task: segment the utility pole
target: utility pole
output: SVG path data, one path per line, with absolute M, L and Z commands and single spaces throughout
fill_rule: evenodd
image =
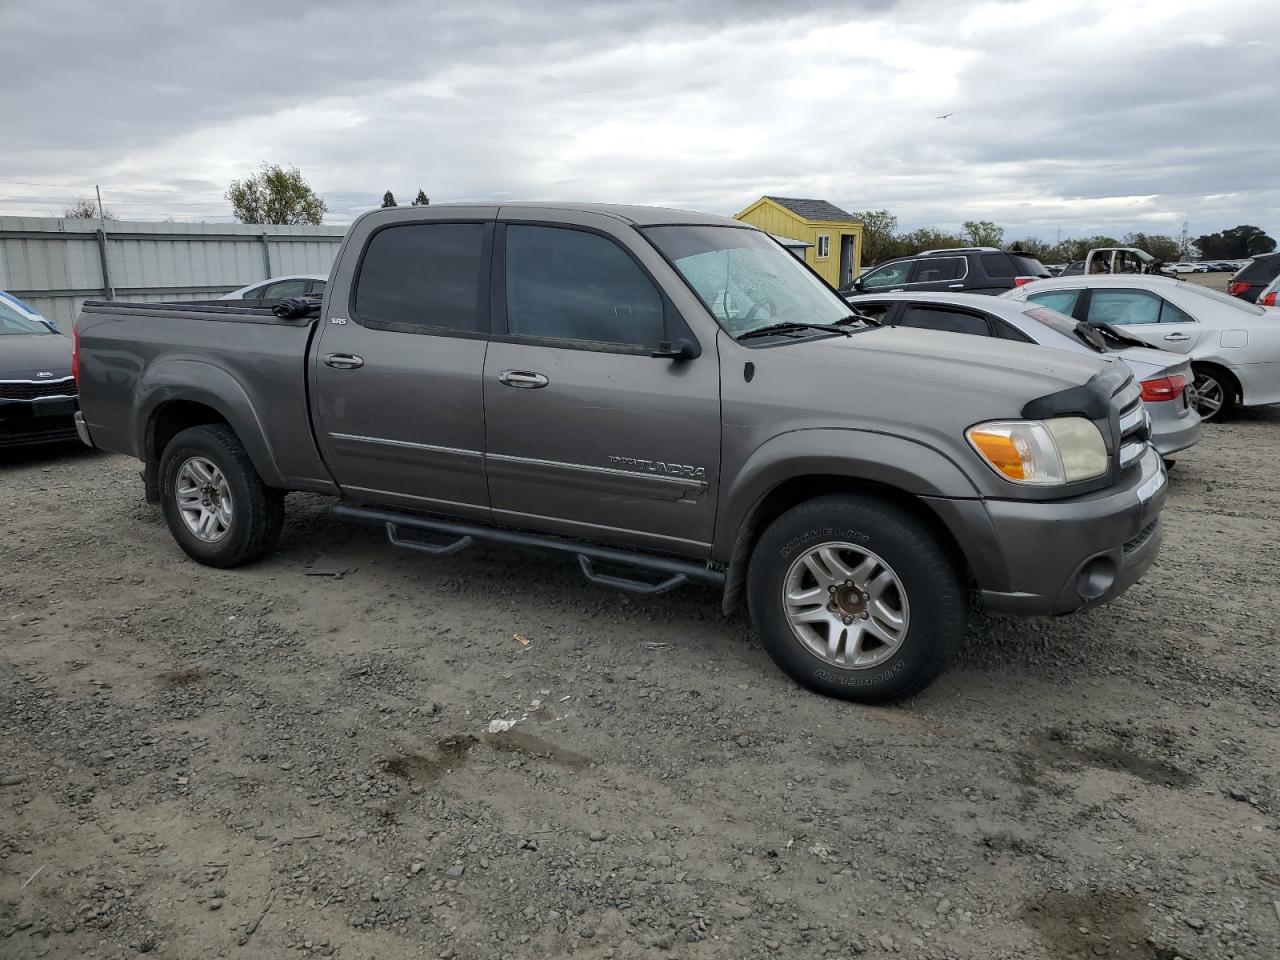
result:
M 101 196 L 100 185 L 95 185 L 100 222 L 100 226 L 105 227 L 105 219 Z

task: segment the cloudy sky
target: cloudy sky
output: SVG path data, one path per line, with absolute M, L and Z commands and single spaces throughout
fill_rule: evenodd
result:
M 654 203 L 732 214 L 763 193 L 824 198 L 849 209 L 889 208 L 905 226 L 955 227 L 965 219 L 995 219 L 1013 236 L 1062 237 L 1139 230 L 1177 234 L 1186 219 L 1193 235 L 1251 222 L 1280 237 L 1280 5 L 1273 0 L 1234 0 L 1225 10 L 1203 0 L 1068 0 L 799 2 L 795 0 L 634 0 L 594 4 L 540 0 L 336 3 L 325 0 L 232 0 L 204 3 L 1 0 L 0 214 L 59 215 L 69 197 L 90 194 L 100 182 L 107 205 L 126 219 L 230 220 L 225 185 L 265 161 L 296 165 L 328 202 L 332 222 L 346 222 L 391 189 L 406 203 L 421 185 L 434 201 L 484 199 L 563 199 Z

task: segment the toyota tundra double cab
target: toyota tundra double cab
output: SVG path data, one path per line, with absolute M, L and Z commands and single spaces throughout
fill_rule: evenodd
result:
M 279 536 L 288 491 L 330 495 L 338 516 L 383 527 L 394 545 L 441 557 L 480 540 L 526 554 L 530 548 L 569 554 L 596 585 L 654 594 L 690 582 L 714 588 L 726 613 L 745 599 L 761 641 L 778 665 L 801 683 L 824 694 L 869 702 L 902 698 L 936 678 L 965 635 L 972 603 L 1026 615 L 1062 614 L 1115 598 L 1143 575 L 1157 555 L 1166 479 L 1136 387 L 1124 363 L 1013 342 L 880 326 L 851 307 L 768 235 L 744 223 L 697 213 L 630 206 L 501 204 L 395 208 L 365 214 L 347 232 L 320 305 L 285 300 L 271 311 L 231 305 L 89 302 L 75 327 L 82 440 L 141 459 L 147 497 L 160 505 L 177 545 L 198 562 L 228 568 L 263 557 Z

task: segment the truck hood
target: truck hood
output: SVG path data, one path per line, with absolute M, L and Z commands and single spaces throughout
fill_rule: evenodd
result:
M 69 337 L 52 334 L 0 334 L 0 380 L 57 380 L 71 376 L 73 345 Z M 48 372 L 53 376 L 39 376 Z
M 987 395 L 1012 414 L 1029 400 L 1083 384 L 1118 361 L 1101 356 L 970 335 L 887 327 L 856 334 L 851 337 L 826 338 L 776 348 L 798 359 L 873 371 L 878 379 L 925 382 L 944 392 L 961 391 L 965 396 Z

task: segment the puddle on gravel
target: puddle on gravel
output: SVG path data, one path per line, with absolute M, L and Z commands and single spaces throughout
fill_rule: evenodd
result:
M 429 757 L 418 754 L 404 754 L 381 760 L 378 765 L 384 772 L 404 780 L 433 781 L 447 771 L 462 765 L 468 752 L 479 742 L 476 737 L 469 735 L 458 735 L 443 738 L 437 742 L 437 757 Z
M 442 738 L 436 743 L 436 756 L 408 753 L 378 760 L 378 766 L 383 772 L 404 780 L 434 781 L 447 772 L 463 765 L 471 749 L 481 741 L 470 733 Z M 497 752 L 522 753 L 536 760 L 545 760 L 567 769 L 577 771 L 586 768 L 590 762 L 587 756 L 560 747 L 546 740 L 521 730 L 514 729 L 500 734 L 489 734 L 484 737 L 485 744 Z
M 589 764 L 589 758 L 582 754 L 562 748 L 541 738 L 517 729 L 513 729 L 503 733 L 486 735 L 485 742 L 496 751 L 525 753 L 536 758 L 548 759 L 553 763 L 571 770 L 582 770 Z
M 160 686 L 170 689 L 174 689 L 198 683 L 205 678 L 206 674 L 205 670 L 201 668 L 184 668 L 164 672 L 156 676 L 155 680 Z
M 1130 893 L 1110 890 L 1094 890 L 1081 893 L 1053 892 L 1025 903 L 1021 918 L 1061 957 L 1101 958 L 1107 960 L 1172 960 L 1176 957 L 1193 960 L 1188 954 L 1146 942 L 1145 918 L 1148 910 L 1145 902 Z
M 1197 783 L 1196 775 L 1163 761 L 1144 756 L 1118 745 L 1096 747 L 1070 742 L 1059 731 L 1049 730 L 1032 740 L 1031 752 L 1034 759 L 1052 765 L 1072 763 L 1128 774 L 1152 784 L 1180 788 Z

